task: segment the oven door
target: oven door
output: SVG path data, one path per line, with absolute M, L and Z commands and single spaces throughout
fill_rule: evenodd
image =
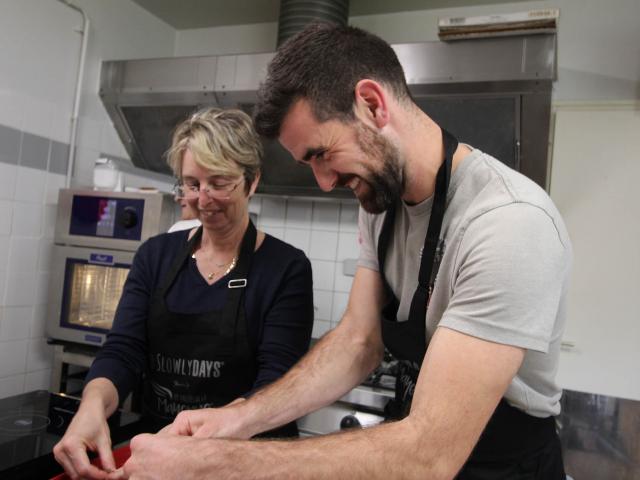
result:
M 49 300 L 50 308 L 46 326 L 47 335 L 53 339 L 93 345 L 100 345 L 104 342 L 106 334 L 111 327 L 116 309 L 135 253 L 95 248 L 56 246 L 54 248 Z

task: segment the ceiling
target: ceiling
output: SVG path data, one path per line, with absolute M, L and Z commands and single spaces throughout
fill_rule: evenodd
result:
M 274 22 L 278 20 L 280 0 L 131 0 L 146 10 L 174 28 L 180 30 L 184 29 L 201 28 L 257 23 Z M 442 8 L 460 7 L 506 3 L 513 3 L 526 0 L 350 0 L 349 16 L 356 16 Z

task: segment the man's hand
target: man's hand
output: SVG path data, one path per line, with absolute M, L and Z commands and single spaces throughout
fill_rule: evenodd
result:
M 223 408 L 211 408 L 195 410 L 186 410 L 179 413 L 176 417 L 173 423 L 169 425 L 159 432 L 162 435 L 171 435 L 192 436 L 196 438 L 224 438 L 247 439 L 251 437 L 253 433 L 248 431 L 242 427 L 242 423 L 239 420 L 243 417 L 238 411 L 237 406 L 239 402 L 236 401 Z
M 198 439 L 181 436 L 142 434 L 133 438 L 130 444 L 131 456 L 123 466 L 108 476 L 108 480 L 122 480 L 126 479 L 137 480 L 155 480 L 159 479 L 168 480 L 192 480 L 208 478 L 212 475 L 213 471 L 207 469 L 206 463 L 209 467 L 215 464 L 216 457 L 215 450 L 211 448 L 215 441 L 210 439 Z M 223 475 L 219 478 L 230 478 Z M 215 472 L 216 477 L 219 472 Z

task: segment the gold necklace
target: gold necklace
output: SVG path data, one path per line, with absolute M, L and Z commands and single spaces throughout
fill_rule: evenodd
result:
M 222 277 L 226 276 L 236 265 L 237 259 L 235 255 L 229 263 L 216 264 L 217 267 L 221 268 L 227 265 L 229 265 L 228 267 L 221 276 Z M 217 270 L 206 275 L 208 280 L 210 281 L 221 271 Z M 195 251 L 191 256 L 197 263 L 196 253 Z

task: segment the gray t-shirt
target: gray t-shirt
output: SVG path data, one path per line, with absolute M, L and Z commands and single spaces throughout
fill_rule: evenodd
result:
M 572 249 L 563 221 L 548 195 L 538 185 L 485 153 L 475 149 L 462 160 L 453 173 L 447 199 L 447 207 L 441 233 L 442 257 L 426 317 L 427 343 L 439 325 L 479 338 L 526 349 L 523 363 L 504 396 L 508 403 L 534 416 L 544 417 L 559 414 L 561 390 L 555 382 L 558 365 L 561 336 L 565 325 L 567 291 Z M 416 286 L 421 255 L 431 210 L 432 197 L 411 207 L 403 203 L 397 210 L 394 232 L 386 258 L 385 273 L 390 286 L 400 302 L 397 320 L 406 321 Z M 378 271 L 377 246 L 384 215 L 372 215 L 360 209 L 359 223 L 361 250 L 358 265 Z

